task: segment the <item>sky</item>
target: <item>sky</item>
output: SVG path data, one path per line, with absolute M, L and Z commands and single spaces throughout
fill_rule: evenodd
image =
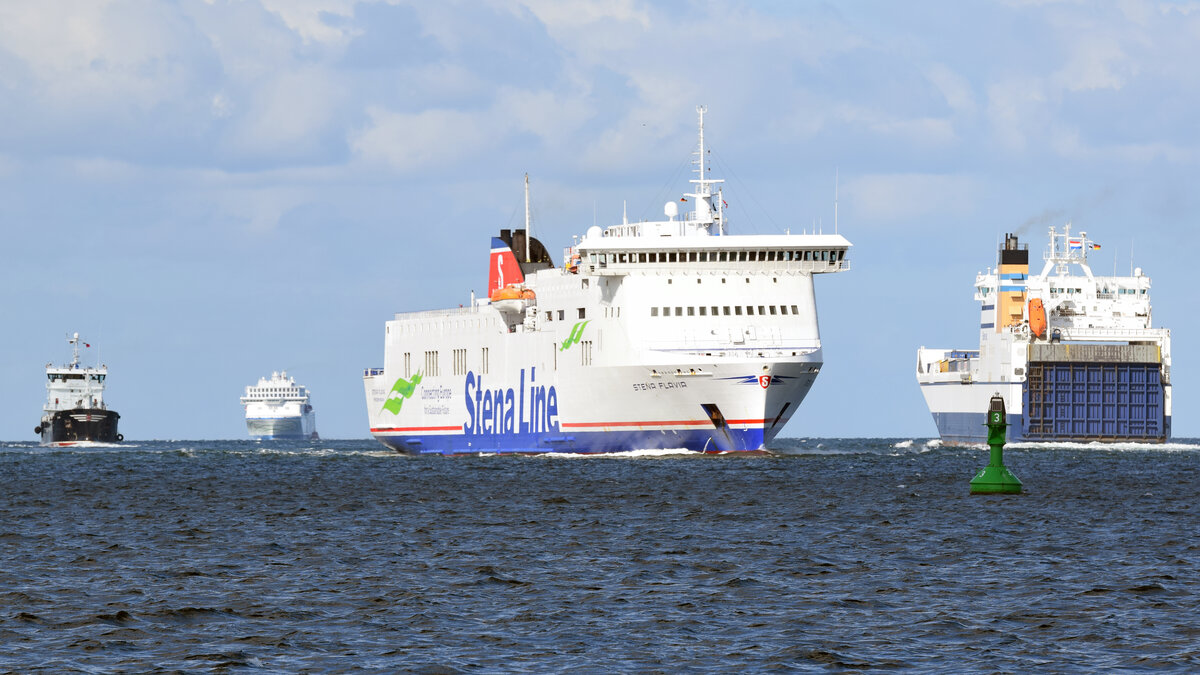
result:
M 707 105 L 706 139 L 725 184 L 730 229 L 739 234 L 834 229 L 836 184 L 838 231 L 853 243 L 851 270 L 815 280 L 826 367 L 783 436 L 930 438 L 937 434 L 914 377 L 917 347 L 972 348 L 978 344 L 978 304 L 972 298 L 975 274 L 995 263 L 997 242 L 1009 231 L 1023 237 L 1037 269 L 1048 226 L 1070 222 L 1103 246 L 1091 260 L 1096 273 L 1129 272 L 1131 261 L 1152 277 L 1153 322 L 1173 331 L 1174 435 L 1200 437 L 1195 280 L 1186 269 L 1200 248 L 1200 121 L 1200 2 L 777 2 L 234 0 L 5 0 L 0 9 L 0 440 L 33 440 L 45 397 L 44 364 L 70 360 L 66 334 L 78 331 L 92 346 L 83 358 L 110 368 L 106 396 L 128 439 L 245 439 L 242 389 L 273 370 L 286 369 L 312 390 L 319 432 L 327 438 L 368 438 L 361 369 L 383 364 L 384 324 L 395 312 L 456 306 L 484 288 L 490 236 L 523 222 L 523 175 L 530 174 L 535 234 L 554 252 L 595 224 L 660 216 L 663 202 L 688 188 L 682 167 L 695 148 L 696 105 Z

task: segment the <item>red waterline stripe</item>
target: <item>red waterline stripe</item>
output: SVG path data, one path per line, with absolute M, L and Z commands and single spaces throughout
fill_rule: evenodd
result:
M 370 428 L 371 433 L 386 432 L 411 432 L 434 431 L 462 431 L 462 425 L 454 426 L 420 427 L 403 427 L 381 428 Z
M 646 421 L 638 422 L 600 422 L 578 423 L 562 423 L 563 428 L 584 428 L 630 426 L 637 427 L 660 426 L 707 426 L 713 423 L 709 420 Z M 762 424 L 767 421 L 763 419 L 746 419 L 742 420 L 728 420 L 727 424 Z

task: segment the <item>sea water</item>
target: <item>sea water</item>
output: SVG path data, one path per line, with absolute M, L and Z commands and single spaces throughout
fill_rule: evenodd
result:
M 771 456 L 699 456 L 663 450 L 604 456 L 404 457 L 367 440 L 306 442 L 148 441 L 79 450 L 0 444 L 0 670 L 27 672 L 189 671 L 306 672 L 397 670 L 429 672 L 524 671 L 866 670 L 1091 672 L 1110 670 L 1200 671 L 1200 443 L 1186 439 L 1166 446 L 1026 445 L 1006 448 L 1006 464 L 1026 486 L 1020 496 L 970 496 L 969 481 L 987 462 L 987 448 L 949 448 L 925 439 L 782 439 Z

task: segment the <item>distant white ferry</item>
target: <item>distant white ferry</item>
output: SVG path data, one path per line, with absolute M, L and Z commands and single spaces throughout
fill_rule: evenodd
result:
M 983 443 L 986 439 L 985 417 L 991 395 L 999 393 L 1006 402 L 1009 441 L 1133 442 L 1162 443 L 1171 437 L 1171 331 L 1151 326 L 1150 278 L 1138 267 L 1130 276 L 1097 276 L 1088 264 L 1088 254 L 1101 247 L 1084 232 L 1072 235 L 1068 224 L 1061 233 L 1051 226 L 1041 274 L 1029 275 L 1029 250 L 1010 234 L 999 251 L 997 266 L 976 277 L 974 298 L 981 304 L 978 349 L 918 349 L 915 374 L 943 441 L 950 443 Z
M 81 340 L 78 333 L 67 339 L 73 350 L 73 361 L 65 366 L 46 365 L 46 378 L 47 398 L 42 419 L 34 432 L 40 435 L 42 446 L 71 446 L 101 443 L 115 443 L 124 440 L 118 431 L 119 413 L 108 408 L 104 400 L 104 392 L 107 366 L 81 367 L 79 348 L 92 346 Z
M 694 189 L 664 206 L 665 220 L 620 223 L 605 229 L 593 225 L 578 243 L 564 250 L 560 268 L 528 230 L 503 230 L 492 240 L 488 294 L 464 308 L 396 314 L 385 326 L 384 366 L 363 372 L 370 433 L 383 444 L 404 453 L 562 452 L 589 453 L 662 448 L 709 452 L 760 451 L 782 430 L 811 388 L 823 364 L 814 290 L 815 275 L 846 270 L 851 243 L 838 234 L 730 235 L 719 180 L 709 177 L 702 107 Z
M 247 387 L 241 401 L 246 411 L 247 428 L 251 437 L 256 440 L 287 439 L 316 439 L 318 435 L 315 428 L 315 413 L 310 402 L 310 394 L 306 387 L 299 385 L 284 371 L 272 373 L 270 378 L 261 378 L 256 385 Z

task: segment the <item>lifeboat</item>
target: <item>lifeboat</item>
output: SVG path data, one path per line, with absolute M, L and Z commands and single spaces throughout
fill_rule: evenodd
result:
M 504 313 L 520 313 L 524 311 L 526 304 L 535 300 L 536 296 L 534 291 L 519 285 L 510 284 L 493 291 L 489 299 L 496 309 Z
M 1043 301 L 1039 298 L 1032 298 L 1028 304 L 1028 317 L 1030 330 L 1033 335 L 1038 338 L 1045 337 L 1047 326 L 1046 314 L 1044 308 Z
M 522 289 L 516 285 L 510 284 L 503 287 L 495 289 L 490 296 L 491 302 L 496 302 L 506 300 L 512 300 L 521 298 Z

